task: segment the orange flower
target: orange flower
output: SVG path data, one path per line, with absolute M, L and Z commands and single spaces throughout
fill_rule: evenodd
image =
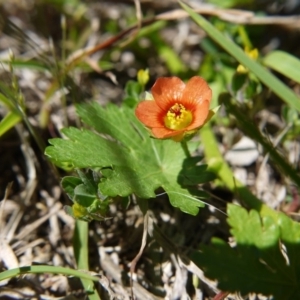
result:
M 195 76 L 190 79 L 186 85 L 179 77 L 163 77 L 157 79 L 151 90 L 154 100 L 146 100 L 139 103 L 136 109 L 135 113 L 138 119 L 146 126 L 151 129 L 153 137 L 160 139 L 171 138 L 176 141 L 181 141 L 186 134 L 191 134 L 195 132 L 208 121 L 211 115 L 209 109 L 212 92 L 205 80 L 201 77 Z

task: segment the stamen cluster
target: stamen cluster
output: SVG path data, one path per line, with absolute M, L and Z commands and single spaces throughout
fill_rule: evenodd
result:
M 187 127 L 192 121 L 192 113 L 189 111 L 181 104 L 176 103 L 176 104 L 171 107 L 168 111 L 167 114 L 164 119 L 165 126 L 170 129 L 175 130 L 179 130 Z

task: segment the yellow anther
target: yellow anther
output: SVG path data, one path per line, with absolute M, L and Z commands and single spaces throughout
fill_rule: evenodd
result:
M 189 125 L 191 124 L 193 117 L 191 111 L 187 110 L 182 104 L 175 103 L 169 110 L 164 118 L 164 122 L 166 127 L 173 130 L 180 130 L 185 128 Z

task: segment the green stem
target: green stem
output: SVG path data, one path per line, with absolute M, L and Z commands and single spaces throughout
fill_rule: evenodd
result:
M 250 208 L 259 211 L 263 215 L 268 215 L 276 218 L 276 212 L 263 203 L 254 195 L 239 181 L 235 178 L 230 168 L 226 162 L 223 158 L 222 154 L 220 153 L 216 139 L 211 129 L 209 124 L 206 124 L 200 131 L 201 140 L 204 147 L 204 151 L 207 163 L 210 171 L 214 172 L 218 177 L 225 185 L 229 190 L 236 194 L 240 201 Z
M 89 271 L 88 252 L 88 223 L 86 222 L 77 220 L 74 233 L 74 242 L 73 240 L 74 253 L 77 264 L 78 269 Z M 87 293 L 89 300 L 101 300 L 100 296 L 94 286 L 94 282 L 88 279 L 82 278 L 81 281 L 84 288 Z
M 256 126 L 251 121 L 241 109 L 241 108 L 234 104 L 230 101 L 230 97 L 228 94 L 226 98 L 224 102 L 223 102 L 225 106 L 227 111 L 233 115 L 234 115 L 242 131 L 247 135 L 262 145 L 265 151 L 269 153 L 271 159 L 284 175 L 290 177 L 296 185 L 300 186 L 300 177 L 298 171 L 291 166 L 284 158 L 281 154 L 278 153 L 270 141 L 269 141 L 264 137 Z
M 187 158 L 191 157 L 191 154 L 188 148 L 187 142 L 188 141 L 185 140 L 181 141 L 181 145 L 184 152 Z
M 244 47 L 247 47 L 250 51 L 253 48 L 252 44 L 248 36 L 248 34 L 246 30 L 244 25 L 240 25 L 238 28 L 239 35 L 243 43 Z

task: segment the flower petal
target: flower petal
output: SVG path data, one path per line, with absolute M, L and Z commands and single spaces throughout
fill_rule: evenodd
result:
M 187 83 L 182 95 L 182 99 L 181 103 L 193 111 L 193 107 L 206 100 L 210 103 L 212 96 L 212 92 L 207 83 L 204 79 L 198 76 L 193 76 Z
M 163 121 L 163 112 L 160 108 L 156 103 L 155 101 L 147 100 L 148 101 L 143 101 L 139 103 L 135 111 L 135 114 L 138 119 L 146 126 L 151 127 L 160 127 L 164 126 Z
M 212 95 L 212 92 L 205 80 L 198 76 L 194 76 L 185 84 L 182 80 L 177 77 L 164 77 L 157 79 L 151 90 L 154 100 L 144 101 L 139 103 L 135 111 L 137 118 L 146 126 L 151 129 L 153 137 L 161 139 L 170 138 L 176 141 L 181 141 L 186 134 L 191 134 L 197 131 L 201 127 L 210 119 L 209 108 Z M 183 109 L 186 109 L 191 115 L 193 119 L 190 125 L 184 128 L 177 128 L 178 130 L 171 129 L 166 126 L 165 118 L 168 112 L 175 104 L 183 105 Z
M 151 89 L 152 94 L 157 104 L 162 110 L 167 111 L 171 106 L 177 102 L 181 102 L 182 96 L 182 94 L 185 88 L 185 84 L 184 83 L 180 78 L 176 77 L 162 77 L 157 79 L 155 83 Z
M 201 104 L 196 105 L 195 109 L 193 113 L 193 117 L 194 117 L 193 121 L 185 130 L 187 131 L 195 129 L 200 127 L 205 124 L 206 119 L 208 118 L 209 112 L 209 106 L 210 104 L 208 100 L 205 100 L 200 103 Z
M 171 130 L 167 128 L 163 127 L 159 127 L 161 128 L 152 128 L 152 133 L 153 137 L 160 139 L 162 139 L 176 136 L 181 134 L 185 131 L 184 130 L 178 131 Z

